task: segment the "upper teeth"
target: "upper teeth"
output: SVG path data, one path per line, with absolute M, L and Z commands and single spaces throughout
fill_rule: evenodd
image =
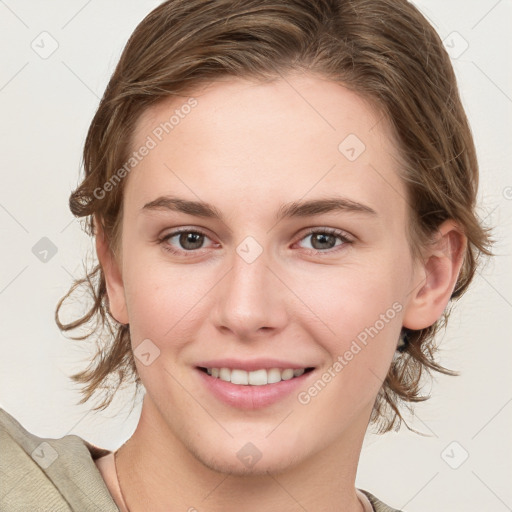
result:
M 219 378 L 224 381 L 240 385 L 265 385 L 279 382 L 282 380 L 288 380 L 294 377 L 298 377 L 304 373 L 305 369 L 287 369 L 281 370 L 277 368 L 268 369 L 261 369 L 254 371 L 247 371 L 239 369 L 219 368 L 207 368 L 207 373 L 213 377 Z

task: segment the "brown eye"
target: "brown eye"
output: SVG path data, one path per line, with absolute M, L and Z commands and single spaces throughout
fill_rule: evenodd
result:
M 314 249 L 320 250 L 325 249 L 329 249 L 333 248 L 336 244 L 336 236 L 326 233 L 316 233 L 311 235 L 311 244 Z
M 210 238 L 206 234 L 196 230 L 188 229 L 182 229 L 171 232 L 160 239 L 159 242 L 165 250 L 166 250 L 174 254 L 188 255 L 185 253 L 193 253 L 204 248 L 205 240 Z
M 304 247 L 307 249 L 319 253 L 329 253 L 336 252 L 338 249 L 351 242 L 351 241 L 345 233 L 341 231 L 333 229 L 325 229 L 310 230 L 300 241 L 310 239 L 310 247 Z
M 188 250 L 192 250 L 199 249 L 203 245 L 204 239 L 204 235 L 196 232 L 183 232 L 178 235 L 178 240 L 181 248 Z

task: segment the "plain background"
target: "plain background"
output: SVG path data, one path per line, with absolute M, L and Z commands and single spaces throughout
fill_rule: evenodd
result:
M 82 259 L 93 246 L 67 208 L 68 195 L 78 182 L 82 147 L 88 125 L 129 34 L 159 2 L 155 0 L 74 0 L 70 1 L 0 0 L 0 142 L 1 146 L 0 229 L 0 405 L 35 435 L 54 438 L 73 433 L 109 450 L 119 447 L 131 434 L 138 418 L 138 405 L 130 415 L 131 389 L 123 393 L 105 413 L 91 413 L 89 405 L 77 406 L 79 394 L 67 376 L 82 366 L 94 347 L 91 342 L 74 343 L 61 335 L 53 320 L 56 303 L 82 271 Z M 450 49 L 464 104 L 470 119 L 480 159 L 481 179 L 479 214 L 486 224 L 495 226 L 496 257 L 478 272 L 473 286 L 457 306 L 442 341 L 441 363 L 462 373 L 460 377 L 439 377 L 425 387 L 434 398 L 418 406 L 410 424 L 427 435 L 421 436 L 404 430 L 382 436 L 368 434 L 362 454 L 356 486 L 369 490 L 388 504 L 414 512 L 432 511 L 512 511 L 511 465 L 512 397 L 511 374 L 512 349 L 509 325 L 512 310 L 511 247 L 512 190 L 511 155 L 512 83 L 510 26 L 512 19 L 511 0 L 423 0 L 417 3 Z M 50 250 L 46 263 L 36 256 L 38 243 Z

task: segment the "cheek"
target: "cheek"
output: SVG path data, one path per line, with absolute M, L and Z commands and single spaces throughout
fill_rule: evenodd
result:
M 124 281 L 128 313 L 134 346 L 143 339 L 149 338 L 159 346 L 168 345 L 177 348 L 192 339 L 197 328 L 198 317 L 201 313 L 202 301 L 212 287 L 210 272 L 206 269 L 191 265 L 168 265 L 161 258 L 146 254 L 143 250 L 139 252 L 135 251 L 126 258 Z
M 201 298 L 207 293 L 199 287 L 195 281 L 191 282 L 190 277 L 176 268 L 154 264 L 149 265 L 141 258 L 126 264 L 130 269 L 126 277 L 125 285 L 130 323 L 130 332 L 137 371 L 145 387 L 155 400 L 160 397 L 169 404 L 183 405 L 184 396 L 175 381 L 184 382 L 187 376 L 184 368 L 178 363 L 184 348 L 196 338 L 201 314 Z M 141 355 L 150 352 L 149 365 Z
M 350 267 L 335 269 L 331 267 L 311 280 L 302 280 L 302 284 L 297 283 L 296 291 L 302 296 L 305 303 L 310 306 L 317 317 L 317 322 L 326 333 L 334 339 L 345 340 L 354 338 L 366 328 L 372 326 L 376 323 L 382 327 L 379 321 L 384 314 L 387 319 L 394 320 L 403 304 L 408 281 L 406 277 L 406 263 L 388 266 L 384 268 L 381 261 L 352 265 Z
M 356 267 L 341 269 L 328 282 L 330 286 L 321 289 L 309 287 L 306 303 L 311 305 L 321 322 L 316 321 L 310 335 L 321 345 L 329 357 L 329 365 L 326 369 L 325 379 L 330 380 L 333 374 L 337 377 L 331 379 L 339 384 L 333 386 L 349 400 L 354 396 L 362 397 L 366 392 L 369 397 L 377 391 L 386 375 L 396 348 L 401 328 L 406 296 L 408 292 L 410 261 L 396 254 L 392 258 L 390 253 L 388 258 L 381 257 L 378 261 Z
M 399 300 L 393 300 L 393 294 L 385 282 L 380 289 L 374 279 L 372 288 L 360 287 L 357 292 L 341 296 L 336 300 L 331 300 L 331 315 L 327 323 L 336 334 L 328 333 L 322 327 L 323 336 L 312 334 L 328 355 L 326 363 L 320 370 L 317 376 L 317 380 L 297 397 L 300 404 L 311 404 L 325 424 L 341 425 L 360 413 L 371 408 L 388 372 L 400 333 L 403 306 Z

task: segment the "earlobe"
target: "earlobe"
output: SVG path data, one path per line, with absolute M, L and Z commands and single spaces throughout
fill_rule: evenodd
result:
M 117 322 L 124 324 L 129 324 L 122 275 L 119 265 L 113 253 L 108 240 L 104 233 L 101 223 L 95 217 L 95 230 L 96 252 L 105 277 L 110 312 Z
M 403 326 L 414 331 L 431 326 L 440 318 L 448 303 L 455 287 L 462 264 L 466 248 L 467 240 L 458 224 L 452 220 L 447 220 L 439 227 L 435 241 L 425 249 L 423 263 L 418 264 L 418 270 L 415 279 L 415 286 L 410 295 L 403 321 Z

